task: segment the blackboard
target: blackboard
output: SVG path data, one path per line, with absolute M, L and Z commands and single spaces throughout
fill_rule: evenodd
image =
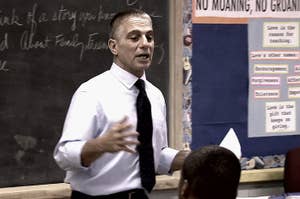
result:
M 108 37 L 109 21 L 115 13 L 128 7 L 143 9 L 152 16 L 155 33 L 155 51 L 153 63 L 147 74 L 148 79 L 161 89 L 167 100 L 168 96 L 169 68 L 168 63 L 168 1 L 154 0 L 54 0 L 43 1 L 33 0 L 11 0 L 0 2 L 0 121 L 0 143 L 1 147 L 0 160 L 0 187 L 54 183 L 63 181 L 64 173 L 55 163 L 52 156 L 53 150 L 60 136 L 66 112 L 75 89 L 83 82 L 96 75 L 106 70 L 111 66 L 112 58 L 106 44 Z

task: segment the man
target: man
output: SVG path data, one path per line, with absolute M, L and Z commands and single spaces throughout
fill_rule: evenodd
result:
M 78 88 L 73 97 L 66 118 L 62 135 L 54 151 L 54 157 L 59 166 L 68 172 L 65 180 L 71 184 L 73 199 L 84 198 L 123 198 L 140 199 L 147 198 L 155 183 L 155 172 L 165 174 L 170 173 L 181 168 L 186 152 L 168 148 L 167 141 L 166 112 L 165 102 L 162 93 L 146 79 L 145 70 L 149 68 L 153 57 L 154 43 L 152 23 L 150 16 L 141 10 L 128 10 L 115 15 L 111 22 L 111 30 L 108 46 L 114 57 L 112 66 L 109 70 L 95 77 L 84 83 Z M 148 96 L 151 108 L 152 119 L 145 119 L 144 113 L 138 114 L 137 99 L 140 93 Z M 141 166 L 141 159 L 147 159 L 151 157 L 154 162 L 149 164 L 146 169 Z M 145 91 L 140 90 L 136 82 L 145 82 Z M 140 126 L 152 121 L 145 130 L 140 130 Z M 142 169 L 144 175 L 151 176 L 145 180 L 142 175 Z M 142 123 L 137 120 L 141 117 L 146 120 Z M 145 140 L 143 131 L 147 131 L 147 136 Z M 145 156 L 143 151 L 149 153 Z
M 186 158 L 183 166 L 181 171 L 181 175 L 179 183 L 179 199 L 235 199 L 237 195 L 237 191 L 240 178 L 241 170 L 240 162 L 234 153 L 227 149 L 223 147 L 214 145 L 203 147 L 191 152 Z

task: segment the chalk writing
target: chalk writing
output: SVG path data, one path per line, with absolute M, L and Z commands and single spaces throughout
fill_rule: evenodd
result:
M 8 33 L 5 33 L 4 36 L 5 37 L 1 40 L 0 38 L 0 51 L 3 51 L 8 49 L 9 48 L 8 43 Z
M 79 8 L 71 8 L 63 4 L 59 5 L 57 9 L 45 11 L 38 3 L 34 3 L 29 9 L 21 14 L 17 12 L 15 8 L 12 8 L 6 12 L 0 10 L 0 27 L 4 33 L 0 37 L 0 51 L 6 51 L 13 47 L 22 51 L 30 52 L 32 50 L 60 48 L 76 48 L 80 49 L 78 56 L 79 60 L 82 61 L 86 51 L 94 51 L 107 50 L 106 38 L 99 34 L 96 29 L 91 31 L 84 29 L 91 23 L 99 23 L 99 29 L 101 27 L 103 22 L 111 19 L 116 12 L 106 12 L 102 5 L 96 5 L 96 8 L 91 11 L 83 10 Z M 0 64 L 0 72 L 8 72 L 8 62 L 11 60 L 2 57 Z M 139 1 L 127 1 L 127 5 L 134 5 Z M 10 32 L 13 31 L 12 26 L 16 26 L 19 27 L 18 32 Z M 58 28 L 51 29 L 52 26 L 57 26 Z M 164 54 L 163 49 L 161 54 Z M 71 33 L 67 30 L 71 30 Z
M 71 24 L 71 30 L 74 31 L 78 29 L 78 26 L 83 27 L 84 27 L 90 22 L 99 22 L 111 19 L 115 13 L 109 13 L 105 12 L 102 5 L 99 6 L 97 11 L 92 12 L 88 11 L 70 10 L 72 9 L 66 8 L 62 3 L 59 10 L 54 12 L 52 15 L 51 20 L 59 23 L 64 22 L 70 22 Z
M 21 26 L 23 25 L 20 20 L 20 18 L 16 13 L 15 7 L 14 9 L 12 9 L 10 14 L 9 16 L 4 14 L 2 10 L 0 10 L 0 26 L 12 26 L 14 25 Z
M 49 42 L 52 40 L 50 40 L 47 35 L 43 40 L 37 40 L 33 37 L 35 37 L 35 33 L 32 32 L 24 31 L 21 36 L 20 43 L 20 48 L 23 50 L 39 49 L 44 49 L 49 47 Z
M 9 50 L 10 46 L 9 41 L 15 42 L 19 41 L 19 46 L 17 46 L 20 50 L 29 52 L 29 51 L 41 49 L 64 48 L 64 49 L 71 48 L 79 49 L 78 59 L 82 61 L 86 51 L 99 51 L 108 49 L 107 42 L 98 32 L 94 31 L 90 32 L 82 31 L 90 23 L 100 23 L 111 19 L 115 13 L 113 12 L 107 12 L 102 5 L 95 6 L 97 8 L 90 11 L 84 11 L 77 8 L 71 8 L 63 4 L 59 5 L 57 9 L 50 11 L 43 10 L 38 3 L 34 3 L 22 16 L 17 13 L 15 8 L 12 8 L 9 15 L 5 15 L 0 9 L 0 26 L 17 26 L 22 27 L 23 31 L 19 31 L 18 35 L 7 32 L 0 39 L 0 51 Z M 156 45 L 158 57 L 158 65 L 162 62 L 165 54 L 164 45 L 165 44 L 161 43 Z M 7 66 L 8 60 L 4 61 L 1 61 L 1 66 L 0 71 L 8 71 Z M 140 2 L 137 0 L 127 0 L 127 5 L 130 6 L 136 5 Z M 51 23 L 61 28 L 52 30 L 48 27 Z M 162 17 L 153 11 L 149 15 L 156 17 Z M 41 33 L 39 30 L 41 29 L 45 30 Z M 8 37 L 11 37 L 10 41 Z
M 88 35 L 88 39 L 87 43 L 84 42 L 79 40 L 79 34 L 74 34 L 70 39 L 66 38 L 64 34 L 57 35 L 54 42 L 56 47 L 66 47 L 79 48 L 80 50 L 80 62 L 82 59 L 85 51 L 90 50 L 97 50 L 108 49 L 108 47 L 106 43 L 100 41 L 96 41 L 96 35 L 97 37 L 98 33 L 93 33 Z
M 9 71 L 8 67 L 7 66 L 7 61 L 5 60 L 0 60 L 0 71 L 4 71 L 5 72 Z
M 71 29 L 72 31 L 76 30 L 76 21 L 77 11 L 73 11 L 69 10 L 62 5 L 61 6 L 59 10 L 54 12 L 51 19 L 52 19 L 52 21 L 62 22 L 67 21 L 67 22 L 71 22 Z
M 34 32 L 37 26 L 37 21 L 35 20 L 36 16 L 35 17 L 37 6 L 37 4 L 34 4 L 32 8 L 32 11 L 27 13 L 27 19 L 26 17 L 27 21 L 26 19 L 27 24 L 31 24 L 31 31 Z
M 106 39 L 95 30 L 88 32 L 86 30 L 82 31 L 85 28 L 91 23 L 103 23 L 103 21 L 111 20 L 115 13 L 116 12 L 107 12 L 103 6 L 104 5 L 95 5 L 96 9 L 88 10 L 82 10 L 79 8 L 70 7 L 62 3 L 55 9 L 50 11 L 43 8 L 37 3 L 33 3 L 29 9 L 21 14 L 17 12 L 15 8 L 10 8 L 12 9 L 5 13 L 0 9 L 0 27 L 5 27 L 14 26 L 21 27 L 22 31 L 18 31 L 18 34 L 8 32 L 12 29 L 7 29 L 3 36 L 0 35 L 0 51 L 8 50 L 13 46 L 23 51 L 29 52 L 33 50 L 41 50 L 57 48 L 65 48 L 63 49 L 74 48 L 79 49 L 78 59 L 82 62 L 86 51 L 99 51 L 108 49 Z M 164 44 L 161 43 L 156 45 L 156 53 L 158 57 L 158 65 L 162 62 L 165 55 Z M 127 0 L 126 2 L 127 6 L 138 6 L 143 7 L 138 0 Z M 8 71 L 7 65 L 10 60 L 5 59 L 1 61 L 0 71 Z M 163 17 L 154 11 L 149 11 L 150 15 L 153 17 Z M 49 25 L 61 27 L 57 29 L 51 29 Z M 16 42 L 18 42 L 19 46 L 15 46 Z M 42 28 L 43 32 L 39 32 Z M 14 42 L 11 44 L 8 42 Z

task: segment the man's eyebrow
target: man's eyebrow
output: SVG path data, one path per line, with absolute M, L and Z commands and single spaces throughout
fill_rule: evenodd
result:
M 143 32 L 139 30 L 133 30 L 129 32 L 128 31 L 128 35 L 135 34 L 139 34 Z M 145 34 L 147 34 L 151 33 L 152 35 L 153 31 L 154 30 L 148 30 L 150 31 L 146 31 Z
M 133 31 L 128 32 L 128 35 L 137 34 L 138 34 L 142 31 L 135 30 L 131 30 Z

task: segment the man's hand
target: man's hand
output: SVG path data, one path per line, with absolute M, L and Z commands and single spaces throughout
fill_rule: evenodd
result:
M 182 150 L 178 152 L 175 157 L 173 161 L 172 160 L 171 169 L 170 171 L 173 172 L 177 170 L 181 170 L 182 167 L 185 159 L 190 152 L 189 150 Z
M 133 145 L 138 145 L 139 141 L 136 139 L 139 134 L 135 131 L 128 131 L 133 126 L 127 122 L 129 118 L 125 117 L 121 121 L 116 123 L 109 128 L 105 133 L 98 137 L 94 139 L 88 140 L 83 147 L 81 154 L 81 160 L 83 166 L 88 166 L 94 161 L 98 158 L 104 153 L 108 152 L 113 153 L 121 151 L 125 151 L 131 153 L 135 153 L 136 151 L 128 146 Z M 136 137 L 133 140 L 132 137 Z
M 137 137 L 139 134 L 135 131 L 127 131 L 133 126 L 127 122 L 127 118 L 126 116 L 123 120 L 113 125 L 106 133 L 101 136 L 100 136 L 94 140 L 96 146 L 99 151 L 111 152 L 112 153 L 120 151 L 126 151 L 131 153 L 135 153 L 136 151 L 127 146 L 131 145 L 135 145 L 139 144 L 139 140 L 138 142 Z M 133 140 L 132 137 L 136 137 Z

